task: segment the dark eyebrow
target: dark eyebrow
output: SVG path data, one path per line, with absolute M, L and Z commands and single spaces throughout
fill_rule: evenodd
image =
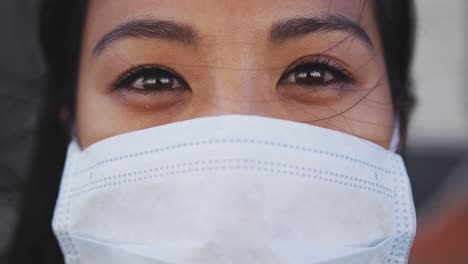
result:
M 187 45 L 195 45 L 197 41 L 197 35 L 194 29 L 188 25 L 182 23 L 166 20 L 160 20 L 152 18 L 135 18 L 119 25 L 103 36 L 93 50 L 93 56 L 97 56 L 103 52 L 113 42 L 126 38 L 158 38 L 181 43 Z
M 304 36 L 305 35 L 318 32 L 343 31 L 348 32 L 362 40 L 371 47 L 373 47 L 372 41 L 366 31 L 360 26 L 351 20 L 341 15 L 330 15 L 323 17 L 316 17 L 306 18 L 308 17 L 293 18 L 279 21 L 273 24 L 270 31 L 270 41 L 278 44 L 288 40 Z

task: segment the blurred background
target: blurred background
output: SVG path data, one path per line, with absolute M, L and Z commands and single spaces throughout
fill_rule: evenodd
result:
M 413 70 L 415 92 L 418 102 L 410 124 L 407 154 L 407 167 L 412 183 L 414 197 L 418 215 L 418 232 L 413 250 L 412 263 L 468 263 L 468 64 L 468 26 L 468 19 L 466 15 L 468 11 L 468 2 L 464 0 L 441 1 L 437 0 L 416 0 L 418 12 L 417 45 Z
M 418 102 L 410 126 L 410 132 L 406 159 L 418 213 L 418 232 L 413 249 L 411 264 L 430 263 L 468 264 L 468 66 L 468 31 L 467 24 L 468 2 L 464 0 L 441 1 L 437 0 L 417 0 L 418 15 L 417 44 L 414 67 L 414 84 Z M 17 0 L 0 2 L 0 147 L 0 264 L 4 252 L 11 239 L 17 215 L 20 196 L 19 190 L 25 179 L 29 155 L 36 133 L 37 118 L 35 114 L 41 102 L 41 94 L 44 88 L 45 68 L 39 47 L 37 32 L 38 12 L 38 1 Z

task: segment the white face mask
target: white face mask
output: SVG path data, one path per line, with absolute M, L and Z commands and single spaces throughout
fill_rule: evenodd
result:
M 53 228 L 68 263 L 165 263 L 269 263 L 344 263 L 348 264 L 379 263 L 406 263 L 415 231 L 415 215 L 410 185 L 401 157 L 369 141 L 331 130 L 289 121 L 250 116 L 222 116 L 189 120 L 117 136 L 99 142 L 82 151 L 75 141 L 70 145 L 53 223 Z

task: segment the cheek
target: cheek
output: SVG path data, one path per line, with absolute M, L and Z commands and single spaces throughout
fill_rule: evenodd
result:
M 370 91 L 357 92 L 351 99 L 344 99 L 331 105 L 312 107 L 303 105 L 293 101 L 286 101 L 272 100 L 268 111 L 261 114 L 274 117 L 302 122 L 339 131 L 365 139 L 387 148 L 389 146 L 393 130 L 393 109 L 388 85 L 382 85 Z M 155 113 L 150 110 L 146 111 L 130 111 L 124 107 L 120 107 L 112 96 L 99 94 L 88 87 L 80 88 L 77 107 L 77 130 L 80 143 L 83 148 L 103 139 L 125 133 L 204 115 L 203 109 L 193 105 L 184 105 Z M 320 118 L 321 112 L 325 113 L 324 118 Z M 330 116 L 330 111 L 335 112 L 334 116 Z
M 382 84 L 358 96 L 361 97 L 355 105 L 344 112 L 336 118 L 342 127 L 343 132 L 354 135 L 358 137 L 366 139 L 380 145 L 385 148 L 389 147 L 393 131 L 394 121 L 394 112 L 391 97 L 390 89 L 387 80 Z
M 165 110 L 156 112 L 149 108 L 127 108 L 128 102 L 125 102 L 125 98 L 110 93 L 102 94 L 92 90 L 92 87 L 79 88 L 77 107 L 77 130 L 80 147 L 85 148 L 92 144 L 104 139 L 114 136 L 126 133 L 156 126 L 173 122 L 178 120 L 173 119 L 176 114 L 177 108 L 169 108 Z
M 85 65 L 81 70 L 78 88 L 77 105 L 77 129 L 78 137 L 81 147 L 84 148 L 96 142 L 109 137 L 127 132 L 124 128 L 127 126 L 130 119 L 128 111 L 123 111 L 119 108 L 116 100 L 108 89 L 96 81 L 96 75 L 92 69 L 88 69 Z
M 91 90 L 94 87 L 86 86 L 80 86 L 78 89 L 77 112 L 77 131 L 80 144 L 82 148 L 84 148 L 100 140 L 115 134 L 115 130 L 119 127 L 114 118 L 110 118 L 112 115 L 113 108 L 107 97 Z

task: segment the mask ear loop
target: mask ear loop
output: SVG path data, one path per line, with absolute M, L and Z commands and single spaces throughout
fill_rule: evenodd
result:
M 80 145 L 79 143 L 77 129 L 76 122 L 74 118 L 71 122 L 71 124 L 69 130 L 70 142 L 68 143 L 75 144 L 76 144 L 80 150 L 82 150 Z
M 389 152 L 390 151 L 394 153 L 397 153 L 399 147 L 400 141 L 400 116 L 397 112 L 394 117 L 393 133 L 392 136 L 389 148 Z
M 77 137 L 77 133 L 76 122 L 74 119 L 70 121 L 71 124 L 69 130 L 69 135 L 72 140 L 75 140 Z

